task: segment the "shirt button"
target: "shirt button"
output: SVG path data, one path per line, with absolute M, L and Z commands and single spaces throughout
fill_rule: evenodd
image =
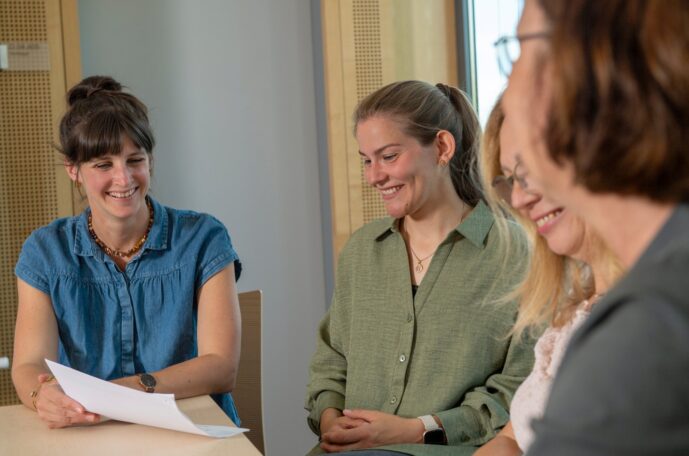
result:
M 403 363 L 406 361 L 406 357 L 403 353 L 402 355 L 400 355 L 399 360 L 402 364 Z
M 412 322 L 413 318 L 412 314 L 410 313 L 408 313 L 407 318 L 407 322 Z
M 390 400 L 390 404 L 394 404 L 398 401 L 397 400 L 396 396 L 392 396 L 392 398 Z

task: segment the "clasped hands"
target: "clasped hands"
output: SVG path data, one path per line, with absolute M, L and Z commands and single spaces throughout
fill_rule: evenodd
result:
M 66 395 L 55 379 L 47 380 L 52 377 L 47 374 L 39 374 L 38 379 L 39 385 L 37 389 L 37 394 L 34 400 L 34 404 L 39 417 L 46 422 L 49 428 L 61 428 L 74 425 L 94 424 L 100 422 L 100 415 L 88 412 L 81 404 Z
M 337 452 L 376 447 L 384 445 L 404 443 L 422 443 L 425 427 L 419 418 L 405 418 L 379 411 L 359 409 L 351 410 L 345 410 L 341 413 L 333 409 L 327 409 L 321 417 L 321 438 L 320 447 L 327 452 Z

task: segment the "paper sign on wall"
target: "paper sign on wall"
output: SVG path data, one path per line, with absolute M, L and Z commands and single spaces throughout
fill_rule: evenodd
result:
M 0 44 L 0 69 L 4 71 L 50 71 L 50 56 L 48 43 L 44 42 L 12 42 Z

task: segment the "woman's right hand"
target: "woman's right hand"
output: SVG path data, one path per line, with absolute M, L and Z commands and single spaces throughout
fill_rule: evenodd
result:
M 334 408 L 328 408 L 321 413 L 320 426 L 321 436 L 326 433 L 337 428 L 350 429 L 366 422 L 365 421 L 357 419 L 350 418 L 343 415 L 342 411 Z
M 65 394 L 55 379 L 47 380 L 51 377 L 47 374 L 40 374 L 38 377 L 39 386 L 38 392 L 34 403 L 39 417 L 47 424 L 49 428 L 61 428 L 74 425 L 94 424 L 100 422 L 100 415 L 88 412 L 82 405 Z
M 322 412 L 320 422 L 321 440 L 326 433 L 339 430 L 345 430 L 352 429 L 367 422 L 363 420 L 344 416 L 341 410 L 333 408 L 327 408 Z M 322 440 L 320 445 L 321 449 L 325 450 L 326 452 L 330 452 L 327 448 L 323 448 L 327 442 Z

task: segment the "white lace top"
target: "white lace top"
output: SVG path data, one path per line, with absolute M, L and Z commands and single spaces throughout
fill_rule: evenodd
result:
M 516 391 L 511 404 L 510 411 L 512 424 L 517 443 L 522 451 L 526 452 L 533 440 L 534 435 L 531 425 L 532 420 L 543 416 L 546 403 L 549 396 L 552 383 L 572 334 L 584 321 L 590 313 L 591 302 L 583 301 L 575 312 L 573 318 L 566 324 L 559 328 L 548 327 L 535 345 L 535 363 L 531 373 Z

